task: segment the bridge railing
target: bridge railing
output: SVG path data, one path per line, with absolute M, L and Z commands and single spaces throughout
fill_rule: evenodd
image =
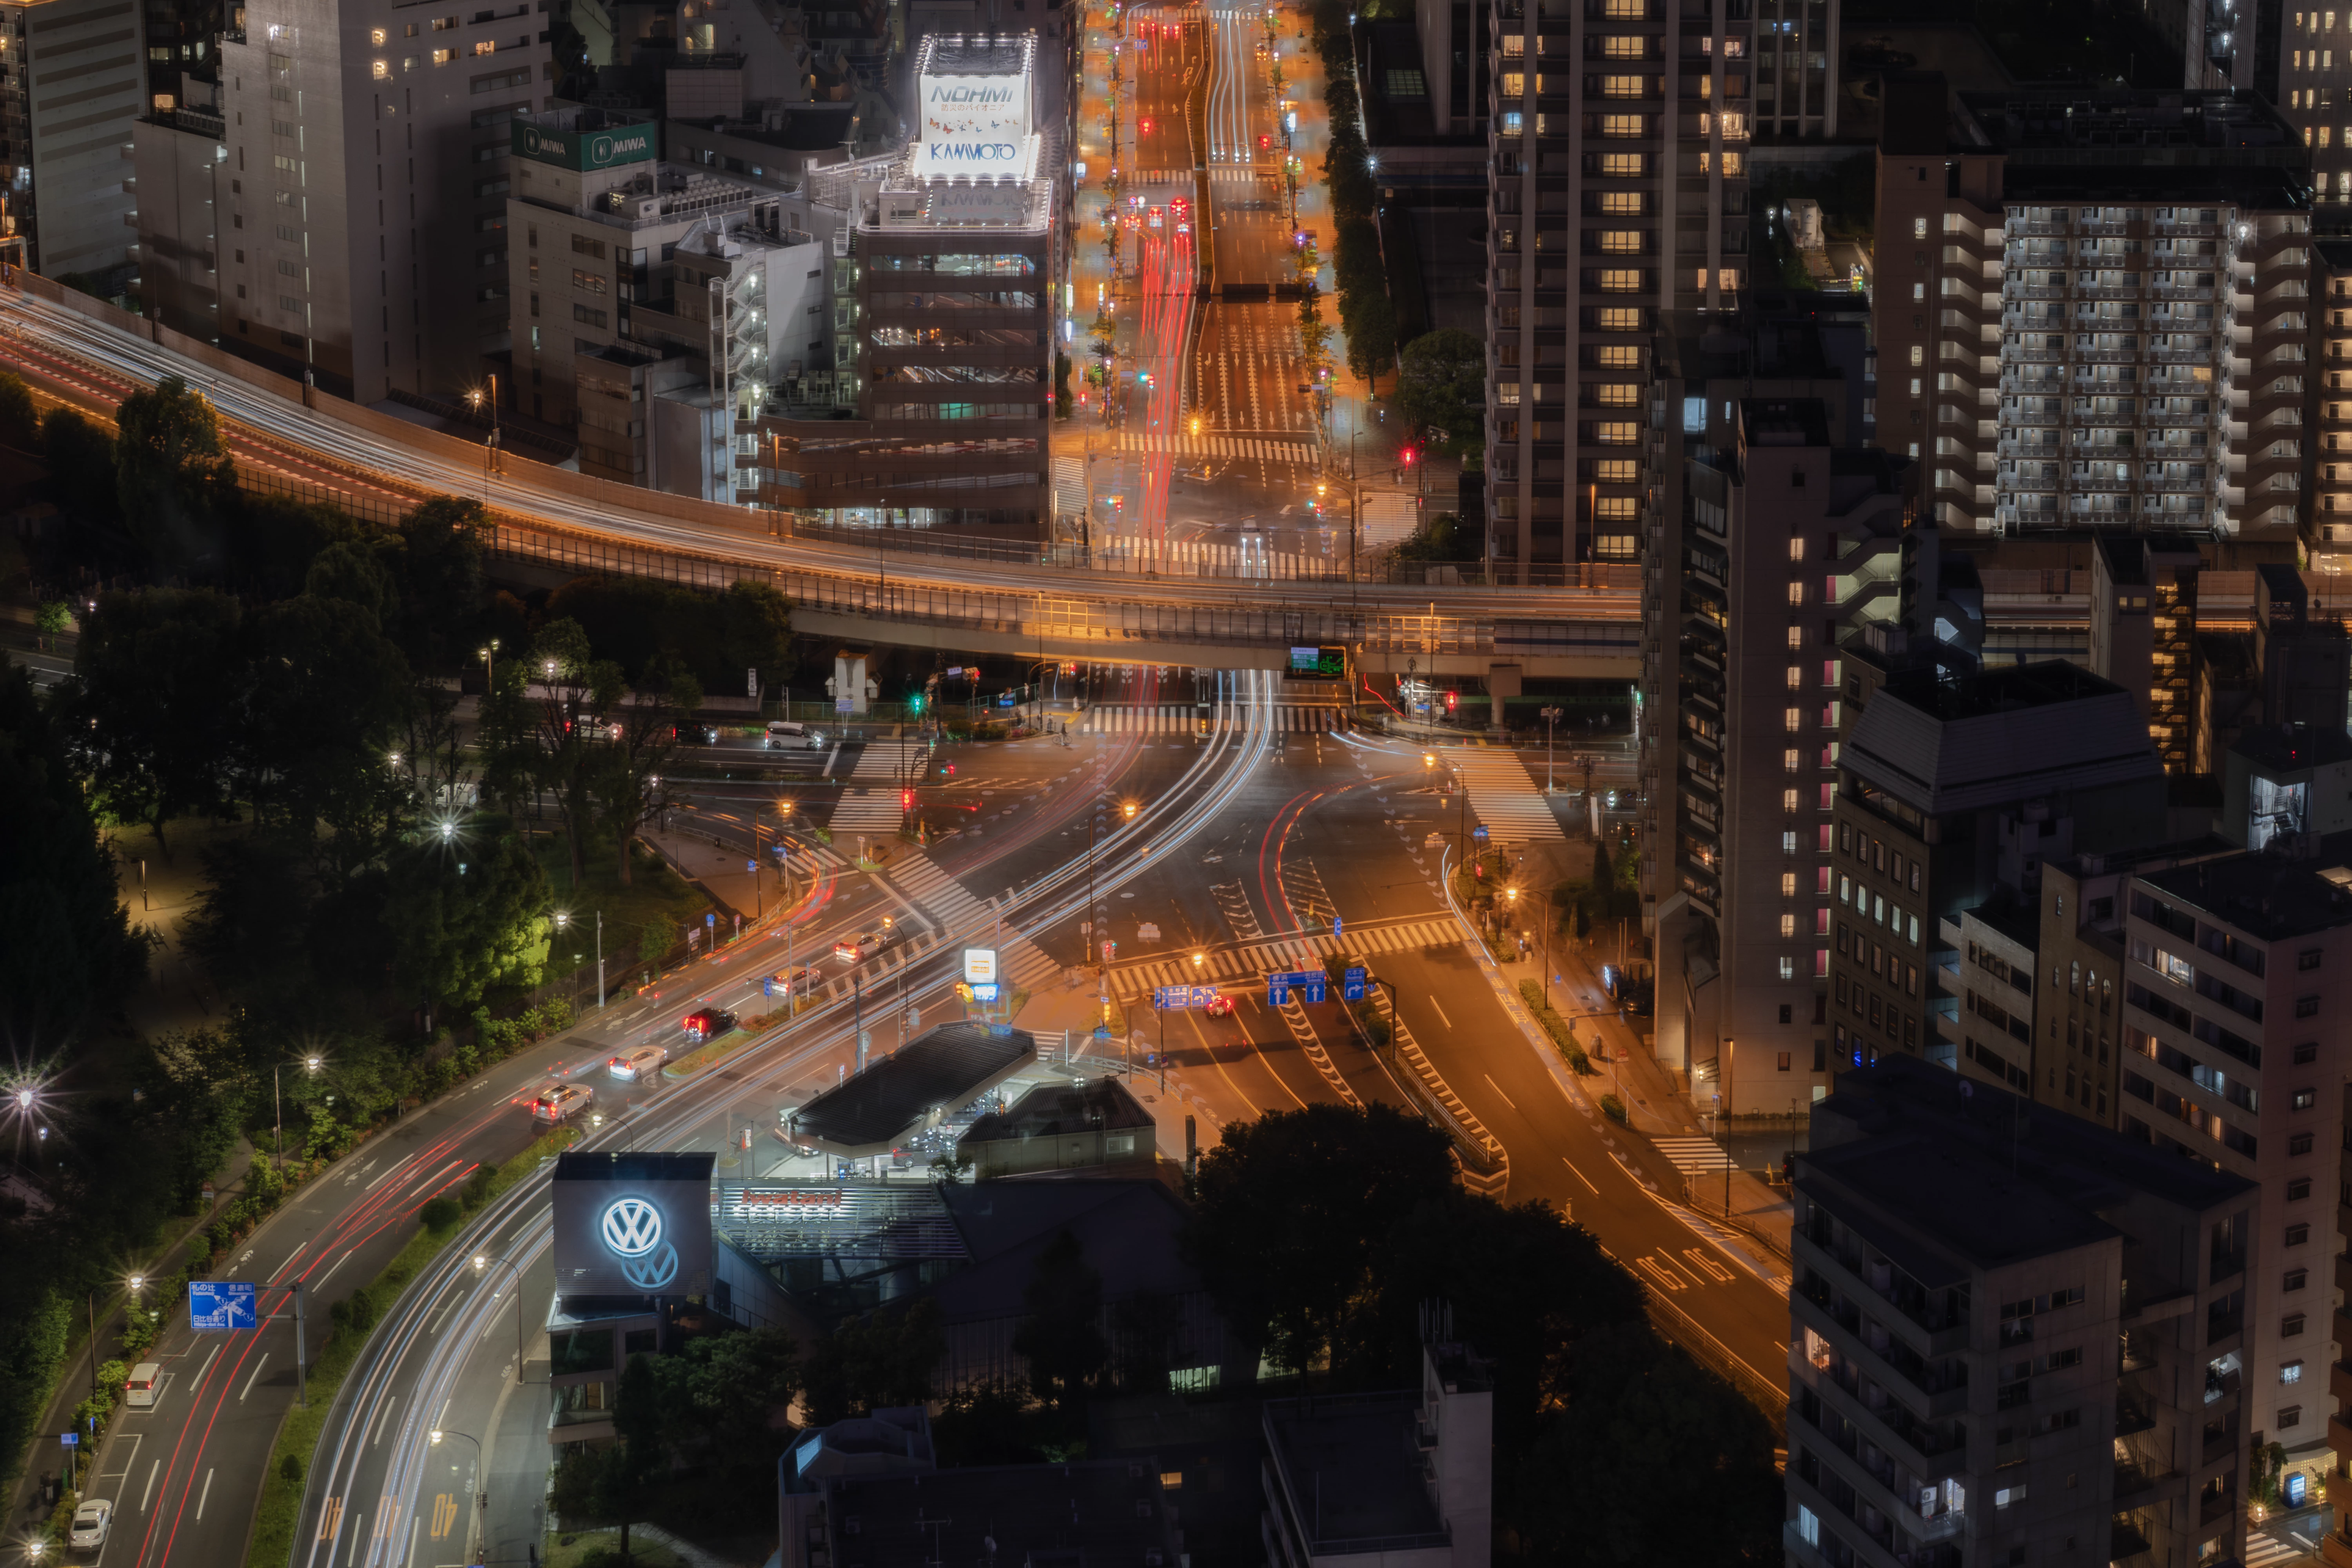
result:
M 1341 597 L 1272 607 L 1183 604 L 897 583 L 780 567 L 756 561 L 679 555 L 500 523 L 492 530 L 493 552 L 581 571 L 654 576 L 717 591 L 742 579 L 771 584 L 799 605 L 883 622 L 1009 634 L 1057 644 L 1095 643 L 1112 652 L 1121 644 L 1147 642 L 1272 648 L 1341 644 L 1382 654 L 1528 657 L 1552 655 L 1621 657 L 1637 654 L 1643 628 L 1633 620 L 1520 619 L 1360 612 Z

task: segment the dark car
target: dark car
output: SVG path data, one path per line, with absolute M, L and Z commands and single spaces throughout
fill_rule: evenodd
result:
M 686 743 L 709 745 L 718 743 L 720 738 L 719 728 L 715 725 L 698 721 L 681 722 L 675 727 L 676 739 Z
M 705 1007 L 689 1014 L 684 1019 L 683 1027 L 689 1039 L 701 1044 L 736 1026 L 737 1016 L 725 1008 Z

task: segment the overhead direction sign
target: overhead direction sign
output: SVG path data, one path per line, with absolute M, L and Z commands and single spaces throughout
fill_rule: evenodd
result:
M 1343 974 L 1343 998 L 1350 1003 L 1363 1000 L 1367 993 L 1368 973 L 1364 966 L 1348 966 Z
M 1282 1006 L 1290 999 L 1289 992 L 1296 990 L 1301 993 L 1301 1000 L 1314 1005 L 1325 1002 L 1328 975 L 1322 971 L 1276 972 L 1265 976 L 1268 1005 Z
M 227 1331 L 257 1328 L 258 1322 L 255 1284 L 236 1281 L 190 1281 L 189 1288 L 191 1329 L 197 1332 Z
M 1217 986 L 1198 986 L 1179 984 L 1155 987 L 1153 1007 L 1160 1010 L 1182 1010 L 1204 1007 L 1218 998 L 1220 992 Z

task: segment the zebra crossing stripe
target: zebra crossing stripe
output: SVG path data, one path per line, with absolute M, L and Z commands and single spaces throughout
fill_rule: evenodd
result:
M 1703 1137 L 1661 1137 L 1653 1140 L 1654 1144 L 1680 1172 L 1687 1175 L 1722 1173 L 1731 1163 L 1728 1153 L 1714 1140 Z

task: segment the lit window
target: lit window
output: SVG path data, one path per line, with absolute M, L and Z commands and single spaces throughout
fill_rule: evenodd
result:
M 1605 308 L 1598 311 L 1598 330 L 1614 331 L 1632 331 L 1640 330 L 1639 311 L 1633 309 L 1617 308 Z
M 1784 772 L 1794 773 L 1801 770 L 1802 754 L 1801 751 L 1796 749 L 1790 749 L 1783 752 Z
M 1601 117 L 1600 133 L 1603 138 L 1622 139 L 1641 138 L 1645 132 L 1645 118 L 1638 114 L 1608 114 Z
M 1792 913 L 1784 913 L 1780 916 L 1780 934 L 1784 938 L 1793 938 L 1797 933 L 1797 917 Z
M 1908 351 L 1909 364 L 1914 367 L 1922 366 L 1924 362 L 1924 346 L 1914 343 Z
M 1643 155 L 1637 153 L 1604 153 L 1601 157 L 1601 174 L 1605 177 L 1621 178 L 1641 178 L 1646 170 Z
M 1801 537 L 1792 537 L 1789 542 L 1789 559 L 1793 562 L 1801 562 L 1805 555 L 1804 540 Z
M 1642 248 L 1643 234 L 1639 231 L 1609 230 L 1601 232 L 1599 237 L 1600 250 L 1605 254 L 1638 254 Z
M 1601 269 L 1597 276 L 1598 287 L 1604 292 L 1639 292 L 1642 287 L 1642 273 L 1637 269 Z
M 453 48 L 437 48 L 432 51 L 432 62 L 436 67 L 444 66 L 453 62 L 457 52 Z
M 1804 592 L 1802 583 L 1792 583 L 1789 584 L 1787 601 L 1790 606 L 1801 606 L 1804 602 Z
M 1603 215 L 1618 216 L 1639 215 L 1643 209 L 1643 199 L 1641 192 L 1607 192 L 1601 195 L 1600 210 Z
M 1602 77 L 1602 93 L 1605 98 L 1633 98 L 1642 96 L 1644 79 L 1638 76 L 1625 75 L 1611 75 Z
M 387 79 L 392 74 L 389 63 L 386 59 L 373 60 L 371 73 L 373 79 Z
M 1914 218 L 1913 225 L 1913 237 L 1917 238 L 1925 238 L 1927 235 L 1927 222 L 1925 216 L 1918 216 Z
M 1787 630 L 1787 645 L 1792 650 L 1800 648 L 1803 646 L 1803 633 L 1801 628 L 1792 625 Z
M 1784 956 L 1778 959 L 1779 978 L 1784 981 L 1793 980 L 1795 976 L 1795 962 L 1792 956 Z
M 1602 41 L 1604 58 L 1640 58 L 1643 53 L 1644 40 L 1641 36 L 1614 35 L 1604 37 Z
M 1795 897 L 1797 892 L 1797 874 L 1791 871 L 1782 873 L 1780 879 L 1780 889 L 1782 897 Z
M 1784 710 L 1784 729 L 1791 733 L 1799 731 L 1801 726 L 1801 710 L 1790 708 Z
M 1597 351 L 1597 363 L 1601 368 L 1632 370 L 1639 367 L 1640 350 L 1632 346 L 1603 346 Z
M 472 52 L 476 57 L 487 56 L 495 52 L 497 46 L 495 40 L 485 39 L 478 41 L 473 45 Z
M 1798 689 L 1802 684 L 1801 667 L 1794 665 L 1787 667 L 1785 679 L 1787 687 L 1790 689 Z
M 1783 854 L 1792 856 L 1799 853 L 1799 835 L 1794 831 L 1783 832 L 1781 838 L 1781 847 Z
M 1794 789 L 1783 790 L 1782 798 L 1783 812 L 1795 813 L 1800 807 L 1800 793 Z

